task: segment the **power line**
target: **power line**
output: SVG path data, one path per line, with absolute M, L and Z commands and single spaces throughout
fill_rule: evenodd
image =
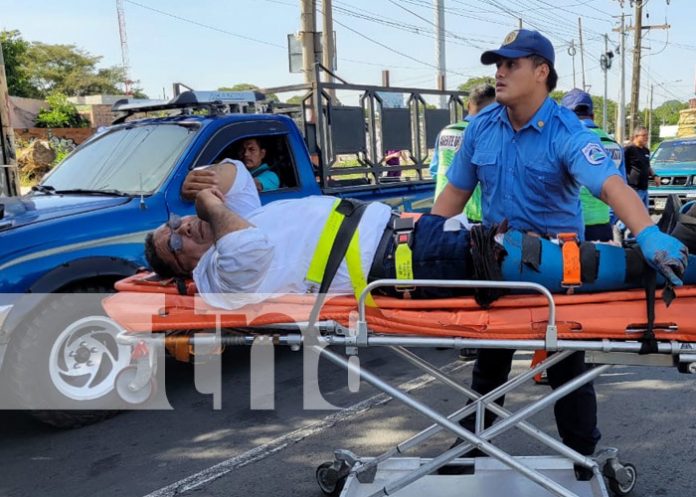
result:
M 169 17 L 191 24 L 232 36 L 238 38 L 266 45 L 285 49 L 284 46 L 274 43 L 246 36 L 209 25 L 170 13 L 148 6 L 139 3 L 132 0 L 124 0 L 128 3 L 160 14 Z

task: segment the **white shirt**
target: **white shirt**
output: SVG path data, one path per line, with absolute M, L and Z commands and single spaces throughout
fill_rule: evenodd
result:
M 229 190 L 225 194 L 225 202 L 227 207 L 234 212 L 243 217 L 247 216 L 253 211 L 261 207 L 261 203 L 253 177 L 244 164 L 240 161 L 227 158 L 220 162 L 220 164 L 229 164 L 235 167 L 237 171 L 235 179 Z
M 264 206 L 245 217 L 254 227 L 227 234 L 204 254 L 194 271 L 193 276 L 200 294 L 208 304 L 218 307 L 234 309 L 250 303 L 262 301 L 270 294 L 305 293 L 316 290 L 313 285 L 304 280 L 321 233 L 336 199 L 328 196 L 312 196 L 306 198 L 277 201 Z M 371 203 L 365 211 L 358 226 L 359 245 L 363 272 L 367 276 L 371 267 L 377 247 L 391 214 L 390 206 L 379 203 Z M 329 289 L 330 293 L 343 293 L 352 294 L 353 290 L 344 259 Z

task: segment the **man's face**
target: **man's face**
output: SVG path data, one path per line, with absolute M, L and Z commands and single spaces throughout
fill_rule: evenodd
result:
M 636 132 L 634 136 L 634 142 L 637 146 L 641 147 L 645 147 L 647 143 L 648 139 L 648 134 L 647 130 L 641 130 Z
M 244 140 L 242 147 L 242 159 L 248 170 L 254 170 L 262 164 L 266 154 L 266 150 L 260 147 L 259 142 L 254 139 Z
M 168 224 L 160 226 L 154 233 L 154 242 L 157 254 L 166 263 L 181 273 L 191 273 L 202 256 L 214 244 L 214 236 L 211 225 L 195 216 L 181 217 L 181 224 L 175 229 L 170 228 Z
M 501 58 L 495 63 L 497 68 L 495 77 L 496 81 L 496 101 L 504 105 L 512 105 L 523 101 L 528 98 L 537 90 L 540 83 L 545 84 L 545 80 L 548 74 L 545 63 L 534 68 L 533 60 L 526 58 L 509 59 Z

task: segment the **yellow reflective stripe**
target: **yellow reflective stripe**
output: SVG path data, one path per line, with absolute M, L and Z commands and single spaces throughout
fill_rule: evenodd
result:
M 322 231 L 313 255 L 306 277 L 307 280 L 318 285 L 322 282 L 329 255 L 331 251 L 339 229 L 345 216 L 335 210 L 340 202 L 340 199 L 335 201 Z
M 395 252 L 395 261 L 396 279 L 413 279 L 412 254 L 411 249 L 407 243 L 398 243 Z
M 359 236 L 358 230 L 356 229 L 348 248 L 346 255 L 346 262 L 349 275 L 354 291 L 355 298 L 358 300 L 362 291 L 367 285 L 367 281 L 362 269 L 361 255 L 360 251 Z M 365 302 L 368 307 L 377 307 L 370 293 L 368 294 Z
M 321 233 L 305 278 L 310 282 L 320 285 L 323 280 L 326 266 L 339 229 L 345 218 L 343 214 L 336 211 L 341 199 L 334 201 L 332 209 Z M 360 250 L 358 228 L 356 228 L 348 247 L 345 258 L 349 275 L 356 299 L 367 285 L 367 281 L 362 269 L 361 255 Z M 366 304 L 370 307 L 377 307 L 371 295 L 367 295 Z

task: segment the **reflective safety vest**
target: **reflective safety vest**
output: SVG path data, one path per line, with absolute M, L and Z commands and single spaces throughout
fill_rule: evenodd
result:
M 338 198 L 334 203 L 319 238 L 305 278 L 307 281 L 320 287 L 323 281 L 329 259 L 332 254 L 339 231 L 348 216 L 338 210 L 342 200 Z M 355 297 L 358 299 L 361 293 L 368 283 L 362 268 L 359 238 L 358 223 L 351 227 L 352 233 L 347 233 L 351 238 L 345 254 L 345 260 Z M 367 295 L 366 304 L 371 307 L 377 307 L 371 295 Z M 334 275 L 330 275 L 332 280 Z
M 463 132 L 468 125 L 468 121 L 460 121 L 444 128 L 440 133 L 438 137 L 437 150 L 437 155 L 438 167 L 436 179 L 435 199 L 438 197 L 448 182 L 446 174 L 463 139 Z M 464 211 L 467 217 L 472 221 L 479 222 L 482 220 L 481 204 L 481 195 L 480 186 L 477 185 L 465 207 Z
M 583 186 L 580 191 L 580 197 L 583 215 L 584 223 L 587 226 L 606 224 L 610 222 L 610 207 L 599 199 L 593 196 L 587 188 Z M 617 169 L 620 169 L 622 160 L 622 151 L 620 145 L 613 140 L 608 134 L 598 127 L 588 127 L 588 129 L 595 133 L 600 139 L 603 146 L 616 165 Z

